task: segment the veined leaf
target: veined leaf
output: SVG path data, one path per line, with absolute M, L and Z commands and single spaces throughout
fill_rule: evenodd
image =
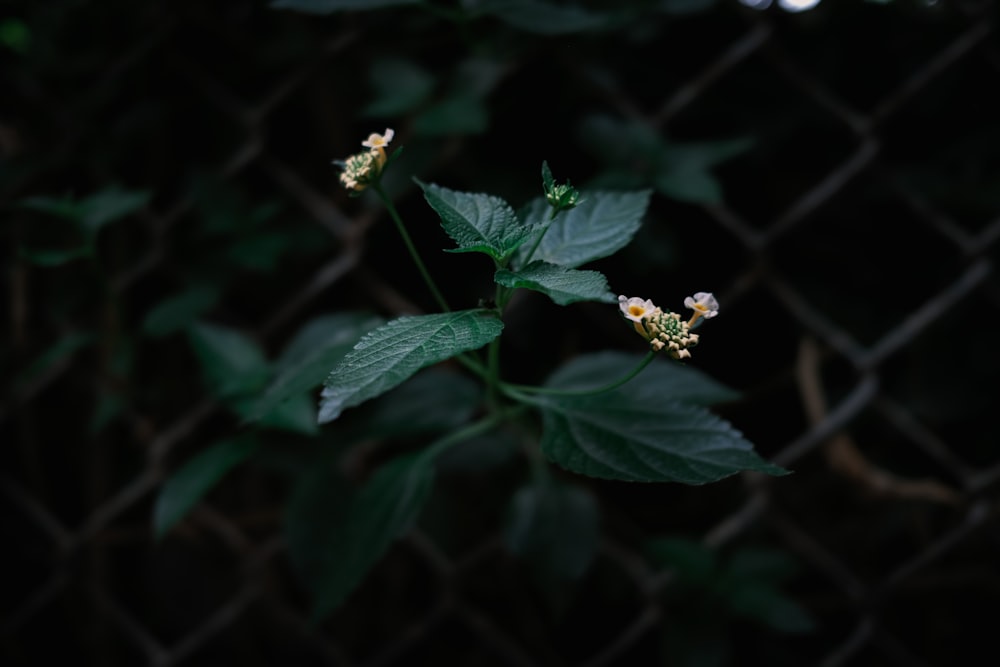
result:
M 168 479 L 157 498 L 154 510 L 154 528 L 157 539 L 161 538 L 193 507 L 201 500 L 204 496 L 225 474 L 252 454 L 258 445 L 258 441 L 249 437 L 241 437 L 217 443 L 188 461 Z
M 476 309 L 454 312 L 399 318 L 367 334 L 343 359 L 332 371 L 326 381 L 320 405 L 319 422 L 325 423 L 336 419 L 345 408 L 357 405 L 383 393 L 400 384 L 422 368 L 444 360 L 463 352 L 481 347 L 498 336 L 504 325 L 491 311 Z
M 528 207 L 523 219 L 527 228 L 540 227 L 518 251 L 519 265 L 526 260 L 527 249 L 532 246 L 537 234 L 545 233 L 531 259 L 544 261 L 568 268 L 575 268 L 588 262 L 612 255 L 629 243 L 639 228 L 649 203 L 650 190 L 633 192 L 583 192 L 578 206 L 561 213 L 550 223 L 544 223 L 549 214 L 548 203 L 542 198 L 534 199 Z
M 274 412 L 282 403 L 307 394 L 322 384 L 329 373 L 329 369 L 339 363 L 364 334 L 381 323 L 381 318 L 359 313 L 339 313 L 313 320 L 301 329 L 284 351 L 277 362 L 278 372 L 265 391 L 245 413 L 247 421 L 256 421 Z
M 489 255 L 498 262 L 502 262 L 525 241 L 532 230 L 521 224 L 512 208 L 501 198 L 484 194 L 467 193 L 452 190 L 432 184 L 424 184 L 417 181 L 424 192 L 425 198 L 440 217 L 445 230 L 459 247 L 452 252 L 481 252 Z
M 548 296 L 557 304 L 564 305 L 581 301 L 596 301 L 608 303 L 616 303 L 616 297 L 609 289 L 605 276 L 599 272 L 564 268 L 538 260 L 517 271 L 501 269 L 495 273 L 495 281 L 501 285 L 513 288 L 525 288 L 540 292 Z
M 650 400 L 675 401 L 705 406 L 734 401 L 739 398 L 739 393 L 717 381 L 693 367 L 669 361 L 657 359 L 625 386 L 630 395 L 648 395 Z M 624 375 L 641 361 L 644 356 L 616 351 L 606 351 L 576 357 L 553 373 L 546 382 L 546 386 L 551 388 L 581 390 L 599 388 Z
M 652 392 L 642 390 L 642 381 L 627 384 L 615 390 L 587 396 L 539 396 L 544 422 L 542 449 L 547 457 L 568 470 L 590 476 L 616 480 L 702 484 L 715 481 L 744 470 L 751 470 L 777 475 L 787 473 L 783 469 L 761 459 L 747 440 L 728 423 L 698 406 L 664 399 Z
M 331 533 L 327 547 L 329 556 L 322 561 L 326 567 L 319 575 L 317 598 L 313 616 L 318 620 L 334 610 L 360 582 L 393 541 L 407 531 L 422 509 L 432 487 L 434 471 L 431 459 L 416 454 L 394 460 L 382 467 L 347 504 L 344 512 L 333 516 L 334 521 L 324 528 Z

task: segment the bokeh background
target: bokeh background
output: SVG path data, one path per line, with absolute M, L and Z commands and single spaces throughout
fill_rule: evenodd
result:
M 997 240 L 1000 235 L 1000 62 L 995 1 L 825 0 L 801 12 L 780 3 L 697 0 L 559 2 L 555 0 L 257 1 L 0 1 L 0 198 L 4 249 L 0 474 L 5 559 L 0 654 L 4 665 L 701 665 L 991 665 L 1000 593 L 997 496 L 1000 489 Z M 386 182 L 449 302 L 469 308 L 492 291 L 484 258 L 441 253 L 448 240 L 410 178 L 502 196 L 516 206 L 540 194 L 540 163 L 582 188 L 652 188 L 652 204 L 638 240 L 599 266 L 616 292 L 674 305 L 695 291 L 714 291 L 722 305 L 690 364 L 741 393 L 719 409 L 768 458 L 795 471 L 788 477 L 737 476 L 709 486 L 637 485 L 564 477 L 594 500 L 600 527 L 595 555 L 580 573 L 512 555 L 503 538 L 512 495 L 529 475 L 522 458 L 499 445 L 446 459 L 427 510 L 338 611 L 316 624 L 302 564 L 322 526 L 340 491 L 302 487 L 301 479 L 320 460 L 357 482 L 390 450 L 422 442 L 398 431 L 316 429 L 309 404 L 254 434 L 259 448 L 162 540 L 154 540 L 151 516 L 163 481 L 190 457 L 244 431 L 219 373 L 274 363 L 305 328 L 435 310 L 384 210 L 373 198 L 348 199 L 330 162 L 359 150 L 359 140 L 390 126 L 405 149 Z M 512 379 L 535 382 L 578 353 L 642 345 L 610 306 L 580 303 L 564 310 L 528 295 L 509 311 L 503 354 Z

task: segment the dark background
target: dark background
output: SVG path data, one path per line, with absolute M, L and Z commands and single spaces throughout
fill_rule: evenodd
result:
M 1000 598 L 998 492 L 997 238 L 1000 234 L 1000 60 L 993 2 L 825 1 L 808 12 L 756 11 L 730 1 L 444 3 L 322 15 L 275 9 L 262 2 L 0 2 L 0 194 L 5 244 L 0 451 L 5 561 L 0 662 L 12 665 L 221 665 L 613 665 L 989 665 Z M 192 317 L 245 332 L 273 357 L 311 317 L 354 309 L 391 316 L 435 310 L 384 210 L 373 198 L 348 199 L 330 162 L 359 150 L 359 140 L 388 126 L 406 150 L 386 178 L 403 216 L 450 303 L 469 308 L 492 291 L 486 258 L 441 253 L 448 240 L 409 177 L 457 189 L 498 194 L 517 206 L 540 194 L 540 164 L 581 187 L 654 187 L 650 211 L 636 243 L 598 265 L 616 292 L 674 305 L 695 291 L 713 291 L 723 305 L 690 363 L 741 392 L 741 400 L 718 408 L 765 456 L 795 471 L 786 478 L 738 476 L 710 486 L 636 485 L 570 478 L 595 498 L 601 515 L 601 548 L 579 581 L 547 580 L 505 549 L 500 532 L 509 498 L 528 473 L 517 457 L 445 469 L 417 528 L 395 545 L 343 607 L 317 627 L 309 624 L 311 597 L 292 563 L 283 523 L 301 466 L 320 450 L 366 470 L 381 442 L 346 446 L 332 433 L 268 432 L 260 455 L 231 474 L 162 542 L 152 540 L 151 509 L 164 477 L 190 457 L 237 430 L 238 420 L 211 395 L 184 331 L 152 335 L 148 314 L 168 297 L 197 288 L 211 295 Z M 539 381 L 561 362 L 582 352 L 642 346 L 612 307 L 586 303 L 563 309 L 530 295 L 509 311 L 503 354 L 515 381 Z M 112 187 L 147 193 L 144 205 L 98 232 L 94 258 L 41 267 L 30 249 L 73 247 L 74 228 L 23 204 L 32 197 L 84 198 Z M 665 557 L 658 538 L 685 540 Z

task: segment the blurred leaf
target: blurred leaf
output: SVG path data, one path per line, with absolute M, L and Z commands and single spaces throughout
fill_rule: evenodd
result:
M 15 386 L 24 386 L 35 380 L 51 368 L 71 355 L 79 349 L 96 341 L 96 336 L 90 332 L 78 332 L 65 335 L 52 345 L 24 370 L 19 373 L 14 381 Z
M 516 436 L 507 431 L 494 431 L 489 434 L 469 439 L 446 449 L 436 460 L 438 470 L 442 473 L 466 474 L 487 471 L 517 460 L 521 452 L 521 444 Z
M 415 118 L 412 125 L 414 134 L 431 137 L 479 134 L 485 132 L 489 126 L 489 113 L 486 104 L 476 95 L 460 92 L 430 106 Z
M 259 401 L 258 397 L 243 397 L 232 402 L 232 406 L 239 415 L 247 421 L 257 421 L 260 426 L 306 435 L 316 435 L 319 431 L 315 418 L 315 411 L 313 397 L 305 392 L 290 397 L 270 407 L 268 411 L 257 416 Z
M 721 203 L 723 196 L 721 185 L 708 171 L 693 170 L 669 169 L 655 175 L 653 183 L 660 194 L 678 201 L 694 203 Z
M 495 273 L 495 280 L 498 284 L 511 288 L 525 288 L 540 292 L 548 296 L 557 304 L 564 305 L 581 301 L 595 301 L 607 303 L 616 303 L 616 296 L 609 291 L 607 280 L 604 275 L 596 271 L 583 271 L 556 266 L 540 260 L 532 262 L 522 269 L 515 271 L 500 269 Z
M 434 88 L 435 80 L 431 74 L 411 61 L 397 58 L 376 61 L 369 74 L 369 82 L 376 93 L 376 98 L 363 110 L 365 115 L 379 117 L 397 117 L 412 111 L 428 99 Z
M 328 455 L 312 463 L 298 475 L 285 508 L 284 523 L 284 532 L 288 547 L 289 559 L 296 573 L 310 592 L 318 590 L 325 573 L 336 567 L 340 556 L 335 546 L 344 537 L 331 530 L 331 526 L 344 526 L 354 490 L 341 475 L 335 461 Z M 262 457 L 270 450 L 262 450 Z
M 686 539 L 676 538 L 659 538 L 650 541 L 647 545 L 646 553 L 656 566 L 673 568 L 682 580 L 695 584 L 707 587 L 713 583 L 718 573 L 718 566 L 714 550 L 698 542 Z
M 416 436 L 425 433 L 452 430 L 468 422 L 482 402 L 483 394 L 481 386 L 466 376 L 451 372 L 428 369 L 416 375 L 370 404 L 370 408 L 361 416 L 364 427 L 370 437 Z
M 188 461 L 170 476 L 157 497 L 154 512 L 154 531 L 157 539 L 161 538 L 223 478 L 231 469 L 248 458 L 258 446 L 258 442 L 248 435 L 217 443 Z
M 715 380 L 696 368 L 665 360 L 656 359 L 635 378 L 626 385 L 629 392 L 643 392 L 666 401 L 671 400 L 705 406 L 738 400 L 740 394 Z M 644 356 L 614 351 L 605 351 L 576 357 L 555 371 L 546 382 L 547 386 L 563 389 L 596 389 L 606 385 L 615 378 L 623 376 L 640 362 Z
M 716 0 L 660 0 L 658 6 L 659 10 L 665 13 L 673 15 L 684 15 L 696 13 L 708 10 L 716 4 Z
M 184 329 L 192 323 L 201 315 L 212 308 L 216 303 L 220 295 L 220 288 L 210 285 L 198 285 L 168 298 L 156 305 L 146 316 L 143 323 L 143 330 L 148 334 L 155 337 L 162 337 Z
M 609 14 L 600 14 L 578 6 L 553 4 L 539 0 L 482 0 L 477 6 L 478 10 L 495 16 L 510 26 L 529 32 L 546 35 L 558 35 L 599 29 L 606 26 L 611 18 Z
M 761 582 L 745 581 L 730 592 L 728 599 L 729 608 L 735 613 L 758 622 L 777 631 L 793 634 L 810 632 L 815 629 L 815 624 L 810 614 L 801 606 L 772 586 Z
M 268 362 L 263 352 L 256 342 L 238 330 L 210 324 L 200 323 L 189 328 L 188 333 L 190 341 L 200 362 L 207 383 L 215 395 L 224 398 L 251 393 L 262 388 L 266 382 L 270 371 Z
M 443 228 L 459 247 L 450 252 L 479 252 L 490 255 L 496 262 L 501 263 L 527 238 L 531 230 L 521 224 L 512 208 L 501 198 L 488 195 L 455 191 L 432 184 L 418 182 L 428 203 L 440 216 Z
M 408 530 L 423 508 L 433 483 L 433 467 L 428 458 L 416 454 L 394 460 L 380 468 L 358 493 L 351 498 L 344 513 L 334 515 L 324 529 L 330 532 L 329 555 L 324 564 L 328 566 L 320 576 L 313 616 L 315 620 L 319 620 L 338 607 L 357 586 L 394 540 Z
M 150 193 L 145 191 L 129 191 L 117 186 L 111 186 L 77 202 L 72 198 L 35 197 L 22 200 L 19 204 L 24 208 L 45 213 L 74 222 L 82 233 L 88 246 L 92 244 L 98 232 L 103 226 L 124 218 L 146 205 L 150 198 Z
M 75 260 L 91 256 L 93 249 L 91 245 L 86 245 L 70 249 L 30 250 L 22 248 L 20 255 L 35 265 L 45 267 L 54 267 L 62 265 Z
M 773 582 L 780 582 L 788 579 L 798 571 L 798 564 L 790 555 L 783 551 L 772 549 L 744 547 L 733 554 L 729 561 L 728 568 L 733 574 L 743 578 Z
M 353 406 L 382 394 L 400 384 L 422 368 L 447 359 L 465 351 L 479 348 L 497 337 L 503 328 L 503 323 L 489 310 L 466 310 L 454 312 L 399 318 L 366 335 L 331 372 L 325 383 L 320 405 L 319 422 L 325 423 L 336 419 L 345 408 Z
M 278 373 L 252 408 L 245 413 L 247 421 L 255 421 L 276 410 L 283 402 L 308 393 L 322 384 L 329 373 L 329 369 L 339 363 L 364 334 L 382 323 L 381 319 L 368 314 L 356 313 L 340 313 L 315 319 L 304 325 L 286 348 L 277 363 Z
M 264 271 L 272 271 L 276 266 L 282 254 L 286 252 L 292 244 L 292 240 L 287 234 L 273 233 L 257 233 L 239 240 L 228 247 L 227 255 L 236 264 L 251 270 Z
M 521 248 L 518 253 L 518 262 L 524 262 L 529 248 L 533 246 L 535 234 L 545 234 L 531 259 L 540 260 L 568 268 L 576 268 L 585 263 L 611 255 L 627 245 L 639 228 L 649 203 L 650 191 L 645 190 L 638 192 L 585 192 L 577 206 L 560 214 L 550 223 L 546 223 L 549 213 L 548 205 L 544 198 L 534 199 L 523 214 L 526 227 L 541 226 Z
M 129 191 L 117 186 L 113 186 L 96 193 L 80 202 L 79 207 L 81 214 L 80 222 L 92 235 L 105 225 L 124 218 L 145 206 L 152 195 L 145 191 Z
M 30 29 L 24 22 L 17 19 L 10 18 L 0 21 L 0 44 L 19 54 L 23 54 L 27 52 L 32 40 L 32 34 Z
M 599 515 L 597 506 L 592 495 L 582 488 L 550 482 L 523 487 L 513 496 L 505 530 L 505 543 L 512 553 L 528 561 L 547 577 L 577 579 L 585 573 L 596 553 L 599 537 Z
M 88 430 L 91 435 L 96 435 L 101 431 L 113 420 L 120 414 L 125 406 L 125 400 L 120 394 L 116 393 L 101 392 L 98 397 L 97 403 L 93 410 L 88 426 Z
M 380 9 L 397 6 L 416 4 L 421 0 L 272 0 L 269 6 L 273 9 L 287 9 L 312 14 L 328 14 L 339 11 L 356 11 Z

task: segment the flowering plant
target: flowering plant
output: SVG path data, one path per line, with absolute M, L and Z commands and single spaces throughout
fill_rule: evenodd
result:
M 651 192 L 579 191 L 568 183 L 557 184 L 546 162 L 542 166 L 543 194 L 517 212 L 499 196 L 459 191 L 416 181 L 454 246 L 449 252 L 485 254 L 493 263 L 494 294 L 472 307 L 452 308 L 438 288 L 380 180 L 401 149 L 386 155 L 395 132 L 390 128 L 361 142 L 365 150 L 340 161 L 340 183 L 354 196 L 373 191 L 386 208 L 440 312 L 402 317 L 386 322 L 335 316 L 324 342 L 296 355 L 252 406 L 239 408 L 248 421 L 266 421 L 325 377 L 318 409 L 318 422 L 333 428 L 374 404 L 379 406 L 365 428 L 372 434 L 438 435 L 435 440 L 383 462 L 355 493 L 339 499 L 322 535 L 324 558 L 314 570 L 317 618 L 339 606 L 398 536 L 406 532 L 427 502 L 438 467 L 447 455 L 470 447 L 482 458 L 514 441 L 529 461 L 532 481 L 514 495 L 506 543 L 514 554 L 547 558 L 550 572 L 582 574 L 597 547 L 597 510 L 586 489 L 548 464 L 578 475 L 626 482 L 674 482 L 699 486 L 746 470 L 778 475 L 786 472 L 761 458 L 739 432 L 705 406 L 735 398 L 735 393 L 686 365 L 702 336 L 692 331 L 719 313 L 719 303 L 710 292 L 698 292 L 683 301 L 694 313 L 688 320 L 643 298 L 614 295 L 604 274 L 581 266 L 621 251 L 639 230 Z M 615 352 L 581 355 L 558 368 L 539 386 L 512 383 L 504 374 L 500 346 L 506 308 L 521 289 L 541 293 L 561 307 L 587 301 L 608 304 L 608 317 L 615 317 L 614 304 L 648 346 L 644 355 Z M 249 454 L 237 440 L 228 450 L 211 454 L 227 466 Z M 301 492 L 307 495 L 330 486 L 329 476 L 318 476 Z M 465 372 L 444 372 L 430 368 L 448 361 Z M 576 545 L 572 557 L 560 545 L 565 540 Z M 289 528 L 295 554 L 295 525 Z M 161 528 L 178 518 L 175 511 Z

